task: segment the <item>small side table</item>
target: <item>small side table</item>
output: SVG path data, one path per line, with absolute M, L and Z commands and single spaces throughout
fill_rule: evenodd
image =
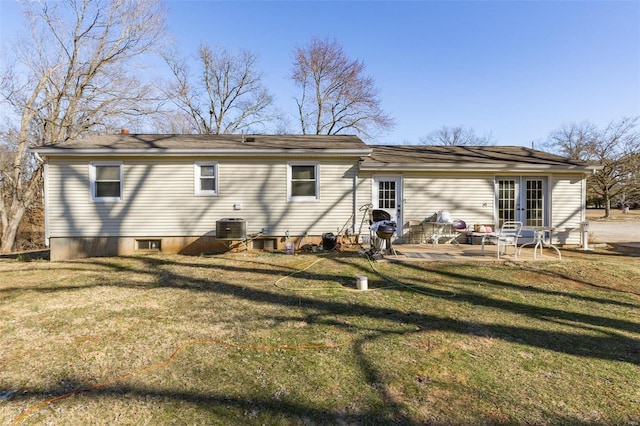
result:
M 522 231 L 534 231 L 534 236 L 533 241 L 522 245 L 519 249 L 521 251 L 523 247 L 533 245 L 534 247 L 534 256 L 533 254 L 534 261 L 537 257 L 537 252 L 539 247 L 541 256 L 543 255 L 543 248 L 545 247 L 554 249 L 558 255 L 558 259 L 561 260 L 562 259 L 560 251 L 552 242 L 552 234 L 555 228 L 551 227 L 524 227 Z M 545 238 L 547 233 L 550 235 L 548 240 Z

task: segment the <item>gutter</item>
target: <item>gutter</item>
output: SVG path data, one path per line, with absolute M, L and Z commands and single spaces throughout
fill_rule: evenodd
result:
M 544 171 L 587 173 L 595 172 L 598 169 L 591 165 L 586 166 L 574 165 L 546 165 L 542 164 L 536 165 L 517 163 L 500 166 L 495 164 L 471 164 L 467 163 L 463 164 L 454 163 L 440 164 L 432 164 L 383 163 L 365 162 L 361 162 L 359 170 L 376 172 L 377 171 L 402 172 L 441 172 L 445 171 L 452 172 L 481 172 L 510 173 L 516 171 L 538 173 Z
M 78 149 L 68 148 L 64 149 L 56 148 L 35 148 L 30 150 L 42 156 L 80 157 L 101 156 L 123 157 L 121 156 L 151 156 L 155 157 L 166 156 L 176 157 L 183 156 L 209 156 L 232 157 L 281 157 L 285 156 L 302 157 L 325 157 L 329 156 L 338 157 L 355 157 L 368 156 L 372 153 L 370 149 L 319 149 L 315 150 L 301 149 L 277 149 L 273 150 L 253 149 L 166 149 L 156 148 L 134 149 Z

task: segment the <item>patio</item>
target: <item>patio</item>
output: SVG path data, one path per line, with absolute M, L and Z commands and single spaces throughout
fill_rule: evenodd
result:
M 513 248 L 509 247 L 506 254 L 502 254 L 498 260 L 497 255 L 497 246 L 490 244 L 485 245 L 483 255 L 481 245 L 463 244 L 396 244 L 392 246 L 397 251 L 397 256 L 390 254 L 385 254 L 383 259 L 390 260 L 415 261 L 478 261 L 482 262 L 501 261 L 534 261 L 534 251 L 531 245 L 522 248 L 518 247 L 519 252 L 517 260 L 514 255 Z M 535 261 L 559 261 L 557 253 L 553 249 L 549 249 L 545 247 L 542 254 L 538 251 Z M 562 251 L 564 257 L 566 251 Z M 368 249 L 368 245 L 363 248 Z

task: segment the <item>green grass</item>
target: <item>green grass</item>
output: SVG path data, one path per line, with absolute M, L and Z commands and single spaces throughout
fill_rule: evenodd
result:
M 640 264 L 635 257 L 601 251 L 591 254 L 567 252 L 562 261 L 505 263 L 416 262 L 412 263 L 375 262 L 350 254 L 320 256 L 243 253 L 209 257 L 155 256 L 92 259 L 57 263 L 4 261 L 0 266 L 0 424 L 34 424 L 512 424 L 640 424 Z M 370 291 L 355 291 L 355 275 L 367 275 Z M 53 397 L 74 394 L 43 405 Z

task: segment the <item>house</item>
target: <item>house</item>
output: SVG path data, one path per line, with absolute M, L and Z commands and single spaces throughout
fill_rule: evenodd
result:
M 53 260 L 102 255 L 121 255 L 154 250 L 170 253 L 194 254 L 225 250 L 233 244 L 244 241 L 251 248 L 281 249 L 287 241 L 317 241 L 324 233 L 337 233 L 339 229 L 357 230 L 360 223 L 359 206 L 370 203 L 389 212 L 398 224 L 398 241 L 406 238 L 408 220 L 421 220 L 439 210 L 448 210 L 468 223 L 498 223 L 510 218 L 562 228 L 555 236 L 561 244 L 580 244 L 580 233 L 573 232 L 584 219 L 586 175 L 593 169 L 588 164 L 521 147 L 456 147 L 367 145 L 355 136 L 261 135 L 172 135 L 118 134 L 79 139 L 33 149 L 45 166 L 45 202 L 46 236 Z
M 371 202 L 377 206 L 386 203 L 397 206 L 399 217 L 395 217 L 400 227 L 412 219 L 420 219 L 442 210 L 448 210 L 454 216 L 470 224 L 489 224 L 496 229 L 506 220 L 517 220 L 528 226 L 546 226 L 558 228 L 553 238 L 556 244 L 581 245 L 580 225 L 585 219 L 586 193 L 586 176 L 594 171 L 594 165 L 519 146 L 398 146 L 388 146 L 373 146 L 371 155 L 363 158 L 358 171 L 358 185 L 362 190 L 358 202 Z M 398 234 L 403 236 L 407 230 L 399 227 Z M 392 188 L 392 193 L 385 192 L 387 188 Z M 369 187 L 372 195 L 367 197 Z M 390 200 L 381 200 L 382 196 Z

